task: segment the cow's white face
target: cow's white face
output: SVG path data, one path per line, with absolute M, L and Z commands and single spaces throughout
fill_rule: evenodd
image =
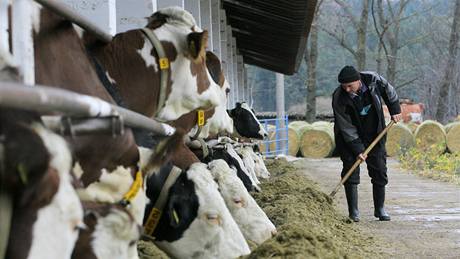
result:
M 252 147 L 248 146 L 244 147 L 243 147 L 236 149 L 237 153 L 242 157 L 242 160 L 248 172 L 252 177 L 255 180 L 256 184 L 260 184 L 260 182 L 257 177 L 257 175 L 255 172 L 255 162 L 251 153 L 253 153 Z
M 49 258 L 53 259 L 70 258 L 73 249 L 78 236 L 78 229 L 84 226 L 83 221 L 83 211 L 82 206 L 76 192 L 71 183 L 72 179 L 70 173 L 72 160 L 70 152 L 64 140 L 59 136 L 47 130 L 40 125 L 37 124 L 32 127 L 42 139 L 51 156 L 50 167 L 57 170 L 59 177 L 59 187 L 50 204 L 38 210 L 37 215 L 37 219 L 33 226 L 32 243 L 28 258 Z
M 156 243 L 160 248 L 172 256 L 179 258 L 234 258 L 251 253 L 249 248 L 240 230 L 228 210 L 222 197 L 219 193 L 217 184 L 213 181 L 212 177 L 206 165 L 201 163 L 193 163 L 187 173 L 188 180 L 194 181 L 195 191 L 199 201 L 199 205 L 197 218 L 193 220 L 189 227 L 177 241 L 170 242 L 162 241 Z
M 116 208 L 112 208 L 109 214 L 104 217 L 99 217 L 93 234 L 91 244 L 94 253 L 98 259 L 127 258 L 137 258 L 137 252 L 136 241 L 140 238 L 141 230 L 140 225 L 129 215 L 127 211 Z
M 219 189 L 223 197 L 230 212 L 246 238 L 258 244 L 260 244 L 271 237 L 276 233 L 276 229 L 273 223 L 270 221 L 265 213 L 258 205 L 252 197 L 247 191 L 242 182 L 237 176 L 235 171 L 229 167 L 224 160 L 218 159 L 209 163 L 211 173 L 219 185 Z
M 264 162 L 262 155 L 253 151 L 250 153 L 254 161 L 254 170 L 257 177 L 262 177 L 260 178 L 268 179 L 270 176 L 270 174 Z
M 238 154 L 234 148 L 232 144 L 228 143 L 224 145 L 226 149 L 229 154 L 230 155 L 239 163 L 240 167 L 244 173 L 245 174 L 250 178 L 252 184 L 256 190 L 260 191 L 260 187 L 258 185 L 259 180 L 258 182 L 257 176 L 256 178 L 255 175 L 250 173 L 246 167 L 245 164 Z
M 197 32 L 203 31 L 198 28 L 191 14 L 184 10 L 177 7 L 161 9 L 160 12 L 169 16 L 166 23 L 153 31 L 160 41 L 172 42 L 177 52 L 177 56 L 175 60 L 170 63 L 170 75 L 172 83 L 171 89 L 164 106 L 160 110 L 157 117 L 162 120 L 169 121 L 175 120 L 184 114 L 201 107 L 206 109 L 214 107 L 218 105 L 220 101 L 220 87 L 212 80 L 208 70 L 204 64 L 198 68 L 198 73 L 193 74 L 191 70 L 191 66 L 194 61 L 190 59 L 189 48 L 187 44 L 187 36 L 193 32 L 192 28 Z M 198 88 L 198 81 L 203 81 L 198 78 L 199 73 L 204 73 L 210 86 L 200 94 Z M 157 72 L 158 68 L 153 56 L 140 54 L 144 59 L 147 66 L 153 66 Z M 151 43 L 145 38 L 144 48 L 149 45 L 152 49 Z

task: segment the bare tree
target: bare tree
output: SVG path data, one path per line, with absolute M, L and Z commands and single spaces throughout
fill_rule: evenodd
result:
M 305 117 L 307 122 L 314 122 L 316 119 L 316 93 L 317 73 L 318 47 L 318 28 L 317 24 L 320 13 L 320 7 L 323 1 L 324 0 L 320 0 L 317 4 L 315 8 L 314 18 L 310 29 L 309 40 L 309 46 L 306 47 L 304 58 L 307 65 L 307 74 L 308 72 L 306 83 L 307 92 L 306 101 L 306 113 Z
M 369 4 L 370 0 L 363 0 L 362 5 L 361 12 L 359 16 L 355 15 L 352 10 L 352 6 L 348 3 L 342 0 L 334 0 L 335 3 L 340 6 L 344 13 L 346 18 L 348 19 L 350 23 L 346 23 L 344 20 L 338 22 L 335 29 L 331 29 L 326 27 L 321 27 L 325 32 L 333 38 L 344 48 L 351 53 L 354 58 L 355 58 L 358 70 L 364 70 L 366 66 L 366 54 L 367 28 L 368 22 Z M 354 43 L 346 40 L 346 28 L 350 24 L 356 32 L 356 48 Z
M 449 106 L 453 104 L 449 102 L 449 94 L 457 92 L 454 75 L 455 75 L 458 55 L 458 47 L 460 32 L 460 0 L 456 0 L 455 4 L 453 20 L 451 29 L 451 33 L 449 43 L 449 52 L 448 59 L 444 73 L 444 76 L 441 82 L 440 87 L 438 102 L 436 113 L 436 119 L 444 124 L 448 120 Z

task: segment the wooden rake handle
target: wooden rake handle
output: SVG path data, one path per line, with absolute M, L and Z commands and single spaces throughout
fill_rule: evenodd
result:
M 354 171 L 354 170 L 364 161 L 359 158 L 358 158 L 353 165 L 347 172 L 345 175 L 330 194 L 331 195 L 329 195 L 332 199 L 338 191 L 341 185 L 343 185 L 345 181 L 349 178 Z M 367 156 L 368 154 L 373 148 L 381 139 L 395 123 L 392 119 L 390 122 L 385 128 L 374 140 L 366 149 L 366 150 L 362 153 Z

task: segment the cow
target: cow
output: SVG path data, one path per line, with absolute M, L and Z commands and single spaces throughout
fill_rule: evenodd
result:
M 37 114 L 28 111 L 0 108 L 0 148 L 4 152 L 0 152 L 1 174 L 0 182 L 2 186 L 2 196 L 5 190 L 12 202 L 11 226 L 9 230 L 9 238 L 5 258 L 15 258 L 19 259 L 32 258 L 70 258 L 71 253 L 78 236 L 79 230 L 84 227 L 82 206 L 75 191 L 72 186 L 73 179 L 71 173 L 72 157 L 69 149 L 64 139 L 45 128 Z M 2 204 L 2 211 L 7 210 Z
M 268 218 L 264 211 L 259 207 L 254 199 L 246 190 L 242 182 L 237 176 L 235 170 L 230 168 L 224 160 L 218 159 L 210 162 L 208 165 L 210 169 L 211 173 L 218 184 L 220 192 L 222 195 L 230 212 L 241 230 L 246 239 L 254 242 L 259 245 L 276 234 L 276 229 L 273 223 Z
M 117 204 L 89 202 L 83 202 L 85 228 L 80 230 L 79 237 L 72 254 L 72 259 L 81 259 L 96 258 L 101 259 L 124 258 L 128 258 L 130 247 L 135 247 L 137 241 L 140 237 L 142 232 L 142 227 L 135 220 L 131 214 L 124 206 Z
M 257 119 L 254 112 L 247 103 L 243 102 L 237 102 L 236 107 L 228 111 L 229 115 L 233 119 L 234 123 L 234 135 L 238 137 L 242 137 L 259 139 L 263 139 L 268 136 L 267 132 Z
M 132 30 L 115 35 L 112 41 L 107 44 L 102 44 L 86 33 L 83 36 L 85 45 L 95 62 L 105 74 L 113 86 L 113 90 L 127 108 L 153 118 L 163 121 L 172 121 L 189 112 L 198 108 L 207 109 L 218 106 L 220 98 L 219 93 L 221 89 L 211 78 L 206 66 L 206 55 L 205 50 L 209 33 L 200 29 L 197 25 L 192 15 L 179 7 L 168 7 L 158 11 L 148 18 L 148 23 L 145 28 Z M 162 94 L 165 96 L 163 101 L 157 102 Z M 164 89 L 162 89 L 161 80 L 165 81 Z M 167 78 L 161 78 L 166 70 Z M 159 52 L 165 52 L 161 58 Z M 149 38 L 158 38 L 153 41 Z
M 244 255 L 249 254 L 250 250 L 241 232 L 229 212 L 206 165 L 198 162 L 190 165 L 187 170 L 176 169 L 180 171 L 168 190 L 166 190 L 165 206 L 162 210 L 161 216 L 155 223 L 157 227 L 152 229 L 152 236 L 157 246 L 174 258 L 233 258 Z M 147 184 L 147 195 L 149 199 L 145 212 L 144 225 L 150 225 L 152 221 L 150 215 L 154 212 L 153 208 L 160 196 L 162 187 L 175 166 L 169 164 L 162 167 L 159 172 L 149 177 Z
M 130 129 L 126 129 L 124 133 L 118 136 L 103 136 L 99 135 L 81 136 L 73 136 L 66 138 L 73 151 L 74 157 L 74 171 L 85 188 L 78 189 L 79 198 L 85 201 L 91 201 L 111 203 L 124 203 L 138 224 L 142 224 L 143 215 L 146 201 L 145 188 L 141 183 L 148 173 L 139 167 L 139 152 L 132 133 Z M 93 66 L 94 64 L 88 55 L 81 39 L 71 23 L 56 15 L 47 9 L 43 9 L 35 4 L 36 11 L 32 12 L 38 16 L 31 20 L 38 22 L 34 25 L 34 38 L 36 77 L 36 83 L 62 88 L 83 94 L 94 96 L 111 103 L 115 104 L 115 101 L 101 82 L 97 74 L 98 70 Z M 138 258 L 135 245 L 128 248 L 129 258 Z M 139 69 L 137 76 L 145 79 L 151 71 L 143 71 Z M 193 102 L 205 106 L 210 102 L 205 97 Z M 186 85 L 172 84 L 170 90 L 174 92 L 178 91 L 176 87 L 186 87 Z M 182 139 L 182 135 L 176 135 L 166 141 L 176 139 Z M 151 82 L 146 80 L 143 85 L 149 86 Z M 155 101 L 151 100 L 151 105 L 155 105 Z M 203 84 L 202 88 L 206 88 L 207 84 Z

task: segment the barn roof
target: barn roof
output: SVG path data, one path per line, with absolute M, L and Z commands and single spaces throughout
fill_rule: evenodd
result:
M 308 35 L 312 21 L 316 4 L 316 0 L 223 0 L 223 7 L 226 13 L 227 21 L 231 26 L 232 30 L 232 34 L 236 39 L 237 48 L 239 52 L 243 57 L 244 63 L 254 65 L 277 72 L 289 75 L 295 73 L 301 62 L 304 52 Z

